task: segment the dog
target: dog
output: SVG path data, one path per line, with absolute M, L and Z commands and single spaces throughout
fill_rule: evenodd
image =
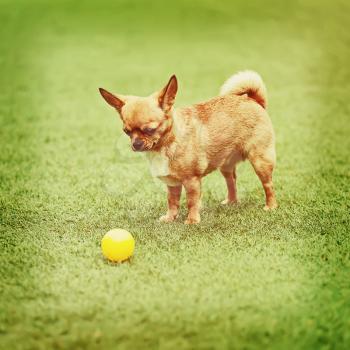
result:
M 151 174 L 166 183 L 168 192 L 168 209 L 166 214 L 159 219 L 163 222 L 172 222 L 178 217 L 182 187 L 186 190 L 188 214 L 185 224 L 196 224 L 200 223 L 201 182 L 202 178 L 218 168 L 227 183 L 227 197 L 222 204 L 237 204 L 236 175 L 236 166 L 238 162 L 248 159 L 252 165 L 263 186 L 266 199 L 265 210 L 275 209 L 277 205 L 272 179 L 272 175 L 276 161 L 274 130 L 267 112 L 267 97 L 266 88 L 260 76 L 255 71 L 243 71 L 232 76 L 222 85 L 219 96 L 204 102 L 181 108 L 173 108 L 178 88 L 177 78 L 174 74 L 164 88 L 147 97 L 113 94 L 101 88 L 99 90 L 104 100 L 118 112 L 123 123 L 123 130 L 130 137 L 132 150 L 145 153 L 150 163 Z

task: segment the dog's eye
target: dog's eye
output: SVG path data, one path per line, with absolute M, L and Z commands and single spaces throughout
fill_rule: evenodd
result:
M 156 130 L 156 128 L 145 128 L 141 131 L 144 131 L 142 132 L 150 136 L 154 134 Z
M 131 131 L 125 128 L 122 130 L 126 133 L 124 134 L 127 134 L 129 137 L 131 133 Z

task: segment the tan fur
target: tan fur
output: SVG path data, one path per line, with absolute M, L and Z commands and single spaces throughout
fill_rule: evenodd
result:
M 121 96 L 113 95 L 102 89 L 101 93 L 108 103 L 113 105 L 113 101 L 117 101 L 115 107 L 120 114 L 125 128 L 129 130 L 132 143 L 138 138 L 142 140 L 144 146 L 142 150 L 147 151 L 152 174 L 158 177 L 168 185 L 168 213 L 160 219 L 163 221 L 173 221 L 177 217 L 182 184 L 186 191 L 189 212 L 186 223 L 200 223 L 201 178 L 219 168 L 225 179 L 229 194 L 223 204 L 237 203 L 236 176 L 236 164 L 240 161 L 247 159 L 251 162 L 255 171 L 262 183 L 266 197 L 265 210 L 277 207 L 272 181 L 272 174 L 275 163 L 275 144 L 273 128 L 265 108 L 267 104 L 266 89 L 259 75 L 255 72 L 245 71 L 232 77 L 222 86 L 221 95 L 206 102 L 196 104 L 191 107 L 172 109 L 177 89 L 177 81 L 174 75 L 162 90 L 147 97 Z M 146 127 L 156 128 L 154 134 L 148 136 L 142 131 Z

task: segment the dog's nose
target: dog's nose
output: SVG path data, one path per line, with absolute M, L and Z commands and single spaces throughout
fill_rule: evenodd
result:
M 141 150 L 143 148 L 144 144 L 144 143 L 141 139 L 137 138 L 136 138 L 133 143 L 133 148 L 136 150 Z

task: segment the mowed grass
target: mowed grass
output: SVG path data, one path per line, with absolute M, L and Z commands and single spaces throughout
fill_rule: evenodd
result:
M 5 349 L 281 349 L 348 349 L 350 345 L 349 141 L 350 87 L 350 50 L 349 3 L 345 1 L 326 2 L 308 1 L 287 4 L 279 1 L 173 1 L 7 1 L 2 0 L 0 7 L 0 113 L 1 119 L 0 138 L 1 242 L 0 265 L 0 348 Z M 99 96 L 97 88 L 102 87 L 120 93 L 145 95 L 161 88 L 174 72 L 179 79 L 178 107 L 213 97 L 225 79 L 236 71 L 247 68 L 257 70 L 264 77 L 269 93 L 269 110 L 277 136 L 278 165 L 273 176 L 280 206 L 275 212 L 262 211 L 264 199 L 262 188 L 249 163 L 238 168 L 239 206 L 224 209 L 219 203 L 225 196 L 225 183 L 217 172 L 204 179 L 202 224 L 190 227 L 184 225 L 185 202 L 180 221 L 169 225 L 156 222 L 166 209 L 166 193 L 163 186 L 151 178 L 143 155 L 132 153 L 118 117 Z M 124 227 L 134 234 L 137 249 L 130 262 L 114 266 L 101 257 L 100 240 L 104 233 L 114 227 Z

